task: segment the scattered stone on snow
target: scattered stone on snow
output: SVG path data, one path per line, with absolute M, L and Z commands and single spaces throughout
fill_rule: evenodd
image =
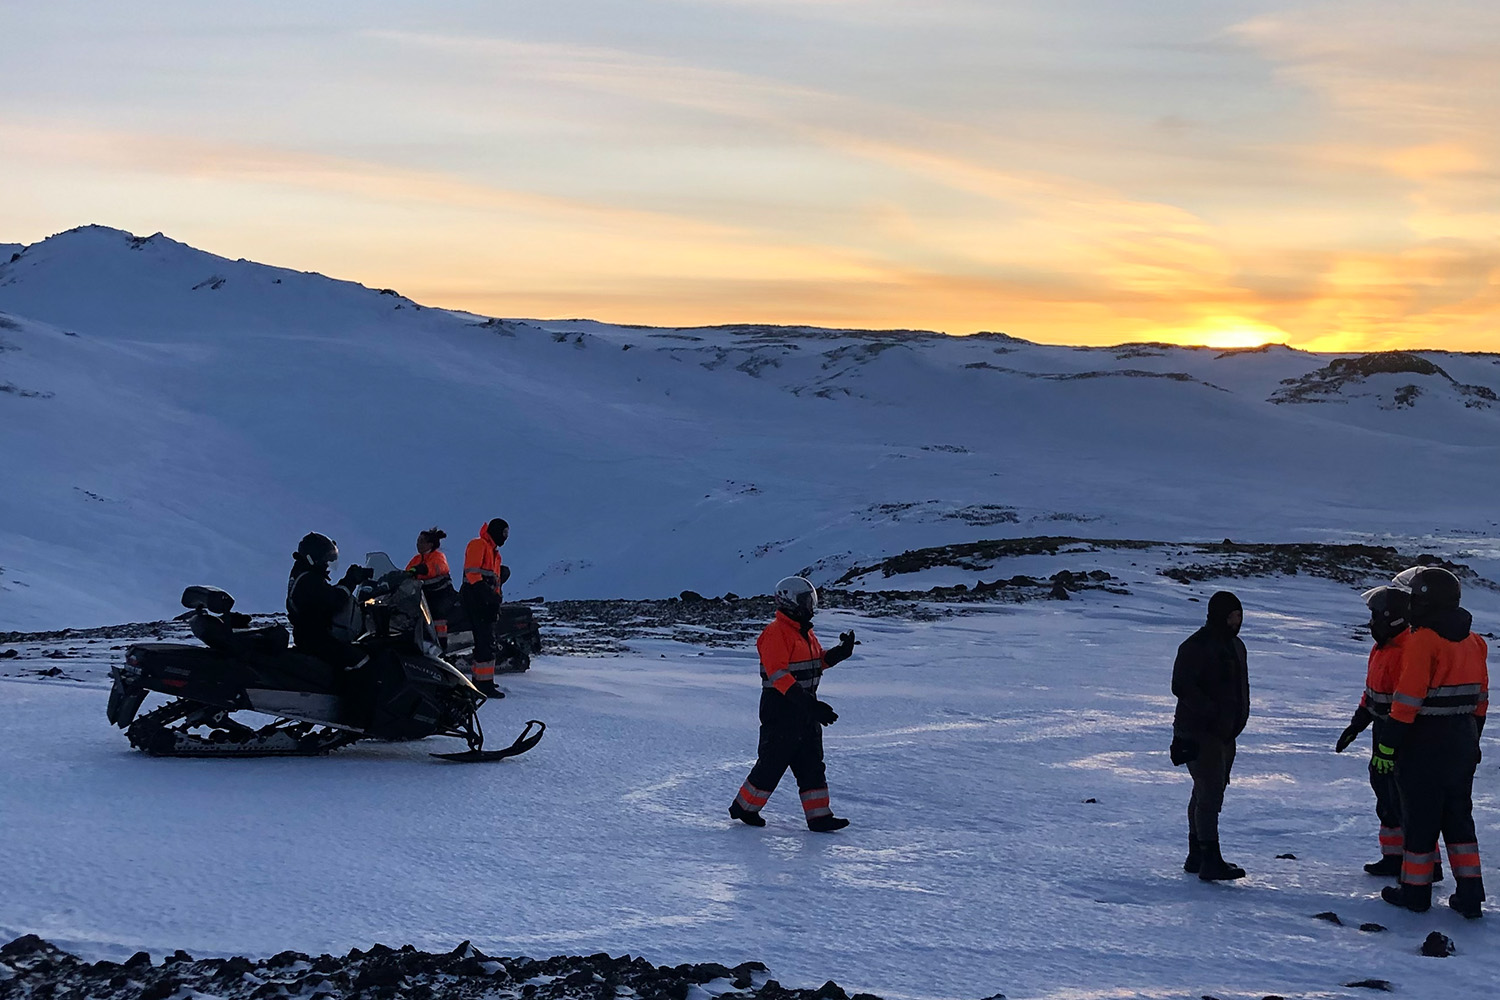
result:
M 1386 980 L 1373 978 L 1345 983 L 1344 986 L 1348 988 L 1361 988 L 1387 992 L 1393 992 L 1392 984 Z
M 1376 933 L 1384 932 L 1388 929 L 1383 925 L 1373 922 L 1361 923 L 1358 929 L 1363 932 Z
M 176 996 L 210 996 L 223 1000 L 261 1000 L 274 997 L 303 996 L 334 1000 L 357 997 L 372 1000 L 560 1000 L 611 1000 L 620 995 L 646 1000 L 682 1000 L 708 983 L 728 981 L 743 1000 L 881 1000 L 872 994 L 850 994 L 831 980 L 816 990 L 790 989 L 768 978 L 766 965 L 752 961 L 729 967 L 715 962 L 662 967 L 628 955 L 560 956 L 548 959 L 486 956 L 467 941 L 445 954 L 422 952 L 409 945 L 394 949 L 378 943 L 365 952 L 355 947 L 346 956 L 314 956 L 288 951 L 257 962 L 243 957 L 196 959 L 180 949 L 156 966 L 146 952 L 138 952 L 125 962 L 86 962 L 34 935 L 25 935 L 0 948 L 0 1000 L 39 1000 L 68 996 L 104 1000 L 164 1000 Z M 1004 1000 L 1001 993 L 988 1000 Z
M 1314 919 L 1326 921 L 1338 925 L 1342 926 L 1342 921 L 1334 911 L 1326 911 L 1314 914 Z
M 1428 957 L 1448 957 L 1456 954 L 1456 947 L 1453 941 L 1445 935 L 1437 931 L 1432 931 L 1423 942 L 1419 953 Z

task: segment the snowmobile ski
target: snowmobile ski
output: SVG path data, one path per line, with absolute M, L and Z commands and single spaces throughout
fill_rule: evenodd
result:
M 458 763 L 487 762 L 500 760 L 520 755 L 535 747 L 545 733 L 546 724 L 538 720 L 529 720 L 524 730 L 509 747 L 497 750 L 471 749 L 467 751 L 451 753 L 431 753 L 432 757 Z M 532 734 L 532 727 L 537 727 L 536 732 Z

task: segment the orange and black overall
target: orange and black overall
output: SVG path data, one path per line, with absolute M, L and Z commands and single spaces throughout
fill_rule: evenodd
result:
M 1373 720 L 1372 733 L 1374 742 L 1378 744 L 1385 740 L 1394 693 L 1401 670 L 1406 643 L 1411 633 L 1403 631 L 1386 643 L 1375 645 L 1370 651 L 1367 669 L 1366 687 L 1359 706 Z M 1381 852 L 1384 857 L 1398 858 L 1403 855 L 1404 846 L 1399 789 L 1394 774 L 1381 774 L 1372 766 L 1369 771 L 1370 784 L 1375 794 Z
M 831 663 L 809 625 L 802 625 L 780 612 L 757 640 L 762 688 L 759 713 L 760 727 L 757 761 L 734 801 L 747 812 L 758 812 L 766 803 L 787 769 L 791 769 L 799 787 L 802 806 L 807 820 L 831 816 L 824 758 L 822 727 L 804 706 L 814 701 L 823 670 Z M 798 687 L 807 697 L 794 699 L 788 693 Z
M 496 657 L 494 627 L 501 605 L 501 558 L 496 540 L 491 538 L 487 522 L 480 530 L 479 535 L 467 544 L 464 559 L 463 584 L 460 590 L 460 598 L 471 625 L 474 641 L 472 672 L 475 683 L 493 683 Z
M 447 616 L 454 597 L 450 569 L 445 553 L 438 549 L 433 549 L 425 554 L 419 553 L 410 560 L 406 568 L 422 585 L 433 619 L 434 630 L 442 647 L 446 650 L 448 627 Z
M 1401 797 L 1404 857 L 1401 875 L 1402 891 L 1424 908 L 1430 897 L 1440 834 L 1446 846 L 1459 898 L 1483 899 L 1479 851 L 1472 807 L 1472 786 L 1479 755 L 1479 736 L 1488 705 L 1487 645 L 1472 631 L 1456 642 L 1429 628 L 1414 628 L 1406 641 L 1400 674 L 1393 695 L 1385 741 L 1396 750 L 1396 775 Z

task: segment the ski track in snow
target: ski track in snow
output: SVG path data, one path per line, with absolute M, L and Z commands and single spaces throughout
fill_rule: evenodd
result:
M 79 681 L 0 679 L 0 938 L 33 931 L 85 956 L 123 958 L 138 949 L 212 954 L 341 951 L 379 941 L 442 950 L 467 937 L 490 954 L 633 953 L 659 963 L 760 960 L 785 984 L 814 988 L 826 979 L 888 997 L 1296 997 L 1368 996 L 1341 984 L 1375 977 L 1415 997 L 1488 997 L 1500 972 L 1495 917 L 1469 924 L 1440 905 L 1421 917 L 1386 906 L 1359 865 L 1378 856 L 1364 739 L 1343 756 L 1330 750 L 1361 692 L 1366 644 L 1352 629 L 1362 612 L 1355 589 L 1302 577 L 1232 582 L 1246 602 L 1254 706 L 1224 810 L 1225 852 L 1251 872 L 1242 884 L 1210 886 L 1182 873 L 1188 778 L 1168 763 L 1171 655 L 1199 620 L 1210 585 L 1040 602 L 925 623 L 828 613 L 817 622 L 823 636 L 854 626 L 862 638 L 855 659 L 828 673 L 821 693 L 842 716 L 826 733 L 833 804 L 854 826 L 830 837 L 806 832 L 789 775 L 770 802 L 764 831 L 730 822 L 724 810 L 754 758 L 757 685 L 754 651 L 641 640 L 620 657 L 539 657 L 531 673 L 506 679 L 512 696 L 483 710 L 492 741 L 503 742 L 532 715 L 550 723 L 546 740 L 528 756 L 493 766 L 445 766 L 425 756 L 440 744 L 360 744 L 320 760 L 160 761 L 137 753 L 104 721 L 104 660 L 65 662 Z M 1475 789 L 1482 853 L 1500 850 L 1494 763 L 1484 763 Z M 1475 588 L 1466 599 L 1481 630 L 1500 619 L 1500 594 Z M 1431 928 L 1456 940 L 1458 956 L 1439 962 L 1416 953 Z M 1345 926 L 1313 919 L 1333 909 Z

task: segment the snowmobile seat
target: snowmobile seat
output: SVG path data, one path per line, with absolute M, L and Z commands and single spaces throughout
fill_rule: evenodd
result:
M 229 654 L 242 656 L 273 655 L 286 650 L 288 645 L 288 634 L 286 629 L 279 624 L 253 629 L 234 629 L 221 617 L 207 613 L 200 609 L 189 617 L 189 626 L 194 636 L 212 649 Z
M 232 610 L 235 600 L 229 593 L 219 588 L 205 585 L 188 586 L 184 591 L 181 600 L 183 606 L 190 609 L 202 609 L 214 614 L 224 614 Z

